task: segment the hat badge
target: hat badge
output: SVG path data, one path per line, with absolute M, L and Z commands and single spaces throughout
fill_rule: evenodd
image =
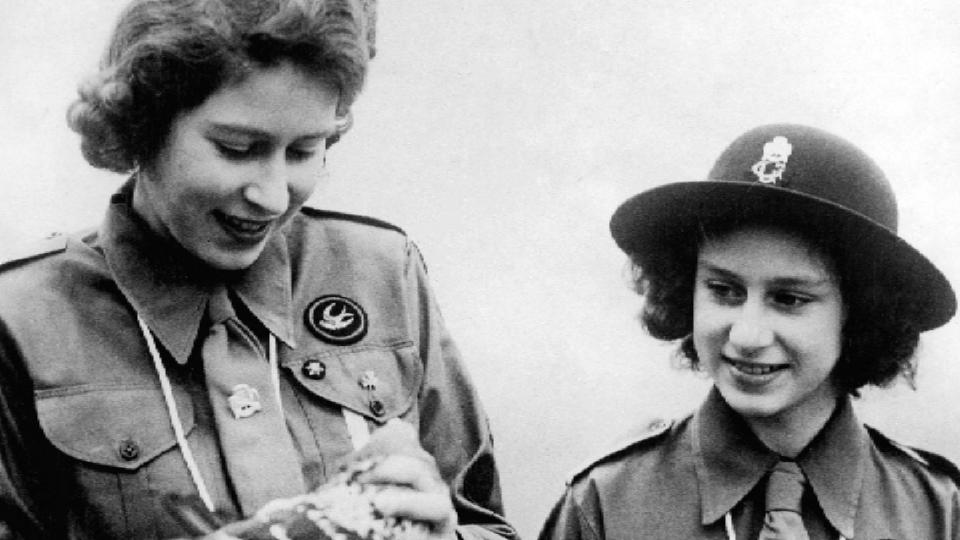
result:
M 751 171 L 758 177 L 759 182 L 766 184 L 777 184 L 782 180 L 782 176 L 786 168 L 787 162 L 792 152 L 792 146 L 785 136 L 776 136 L 770 141 L 764 144 L 762 158 L 751 167 Z

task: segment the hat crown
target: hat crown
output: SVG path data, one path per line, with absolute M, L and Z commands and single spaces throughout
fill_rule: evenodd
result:
M 718 158 L 708 176 L 709 180 L 753 183 L 776 189 L 783 189 L 814 197 L 855 212 L 896 233 L 898 226 L 898 214 L 895 196 L 883 172 L 865 153 L 846 140 L 818 129 L 792 124 L 760 126 L 738 137 Z

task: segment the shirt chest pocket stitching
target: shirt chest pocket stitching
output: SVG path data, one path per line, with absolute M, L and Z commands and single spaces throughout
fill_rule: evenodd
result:
M 412 341 L 399 341 L 388 345 L 376 346 L 367 345 L 356 347 L 330 347 L 311 343 L 298 349 L 280 362 L 307 393 L 353 411 L 379 423 L 400 416 L 411 408 L 419 393 L 423 381 L 424 369 L 416 348 Z
M 51 444 L 66 455 L 86 463 L 131 471 L 137 469 L 175 446 L 176 441 L 163 396 L 159 388 L 144 385 L 114 386 L 83 385 L 76 387 L 45 389 L 34 392 L 40 426 Z M 189 396 L 175 388 L 175 398 L 185 434 L 189 434 L 195 426 L 194 412 Z

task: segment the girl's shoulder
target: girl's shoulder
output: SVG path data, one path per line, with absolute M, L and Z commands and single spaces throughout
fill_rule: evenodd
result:
M 673 454 L 680 450 L 670 443 L 681 439 L 687 431 L 690 416 L 677 420 L 656 419 L 640 423 L 630 428 L 605 449 L 576 469 L 567 479 L 567 484 L 572 485 L 588 477 L 618 476 L 623 469 L 631 469 L 636 473 L 637 465 L 646 462 L 653 463 L 668 454 Z
M 906 445 L 892 439 L 871 426 L 865 426 L 876 451 L 875 458 L 879 466 L 912 473 L 914 477 L 926 483 L 942 483 L 949 488 L 954 489 L 960 485 L 960 468 L 949 459 L 936 453 Z

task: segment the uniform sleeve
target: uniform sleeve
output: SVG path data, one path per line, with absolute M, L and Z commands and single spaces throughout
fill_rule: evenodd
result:
M 52 496 L 60 491 L 56 486 L 56 458 L 49 454 L 49 447 L 39 428 L 30 380 L 22 365 L 18 349 L 9 335 L 4 324 L 0 320 L 0 540 L 36 538 L 55 538 L 62 522 L 53 510 L 59 506 Z
M 465 539 L 518 538 L 517 533 L 504 517 L 497 466 L 493 450 L 493 440 L 487 418 L 455 345 L 446 329 L 427 281 L 425 266 L 416 245 L 408 242 L 406 274 L 410 299 L 410 323 L 418 339 L 419 354 L 424 364 L 423 385 L 418 396 L 420 409 L 420 441 L 426 451 L 433 455 L 442 476 L 450 487 L 453 503 L 460 525 L 457 530 L 458 536 Z
M 538 540 L 597 540 L 601 538 L 596 529 L 584 515 L 584 511 L 578 502 L 573 487 L 569 487 L 550 512 L 539 534 Z

